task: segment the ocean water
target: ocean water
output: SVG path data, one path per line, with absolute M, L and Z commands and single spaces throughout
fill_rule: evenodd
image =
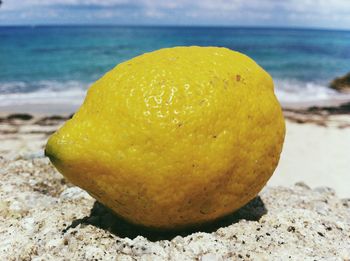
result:
M 255 60 L 273 76 L 278 99 L 283 103 L 316 101 L 343 96 L 327 87 L 331 80 L 350 71 L 350 31 L 311 30 L 291 29 L 254 28 L 204 27 L 144 27 L 98 26 L 40 26 L 36 27 L 0 27 L 0 106 L 7 106 L 13 104 L 44 103 L 73 103 L 80 104 L 89 85 L 117 64 L 140 54 L 162 48 L 182 45 L 217 46 L 222 46 L 245 53 Z

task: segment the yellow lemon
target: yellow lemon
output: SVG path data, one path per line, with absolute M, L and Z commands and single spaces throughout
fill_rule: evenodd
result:
M 163 49 L 142 55 L 120 64 L 110 71 L 91 86 L 83 104 L 71 120 L 50 137 L 46 147 L 46 153 L 57 168 L 68 180 L 84 189 L 118 215 L 133 223 L 155 228 L 165 229 L 176 228 L 211 221 L 237 210 L 257 195 L 272 174 L 278 162 L 285 134 L 285 125 L 281 108 L 274 94 L 272 77 L 249 57 L 225 48 L 193 46 Z

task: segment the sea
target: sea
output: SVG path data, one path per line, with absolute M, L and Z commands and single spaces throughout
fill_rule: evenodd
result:
M 84 98 L 87 88 L 100 77 L 119 63 L 141 54 L 162 48 L 177 46 L 215 46 L 226 47 L 244 53 L 252 58 L 273 76 L 275 84 L 276 95 L 282 104 L 319 101 L 336 98 L 346 97 L 328 87 L 331 80 L 350 71 L 350 31 L 273 28 L 223 27 L 127 26 L 0 26 L 0 106 L 35 104 L 80 104 Z

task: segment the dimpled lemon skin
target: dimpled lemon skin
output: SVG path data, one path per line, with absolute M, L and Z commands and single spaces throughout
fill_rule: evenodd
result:
M 285 134 L 285 125 L 281 108 L 274 94 L 272 78 L 249 57 L 225 48 L 209 47 L 175 47 L 147 53 L 120 64 L 110 71 L 91 86 L 83 104 L 71 120 L 51 136 L 46 147 L 46 153 L 59 171 L 72 183 L 84 189 L 118 215 L 133 223 L 157 229 L 175 229 L 214 220 L 238 209 L 255 197 L 271 176 L 278 162 Z

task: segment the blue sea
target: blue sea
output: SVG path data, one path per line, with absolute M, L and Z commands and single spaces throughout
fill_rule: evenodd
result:
M 327 87 L 331 80 L 350 71 L 350 31 L 311 30 L 297 29 L 217 27 L 143 27 L 111 26 L 48 26 L 26 27 L 0 27 L 0 106 L 34 103 L 73 103 L 80 104 L 89 85 L 117 64 L 121 62 L 143 53 L 166 47 L 195 45 L 202 46 L 222 46 L 245 53 L 256 61 L 273 76 L 278 99 L 283 103 L 315 101 L 329 99 L 342 96 Z

